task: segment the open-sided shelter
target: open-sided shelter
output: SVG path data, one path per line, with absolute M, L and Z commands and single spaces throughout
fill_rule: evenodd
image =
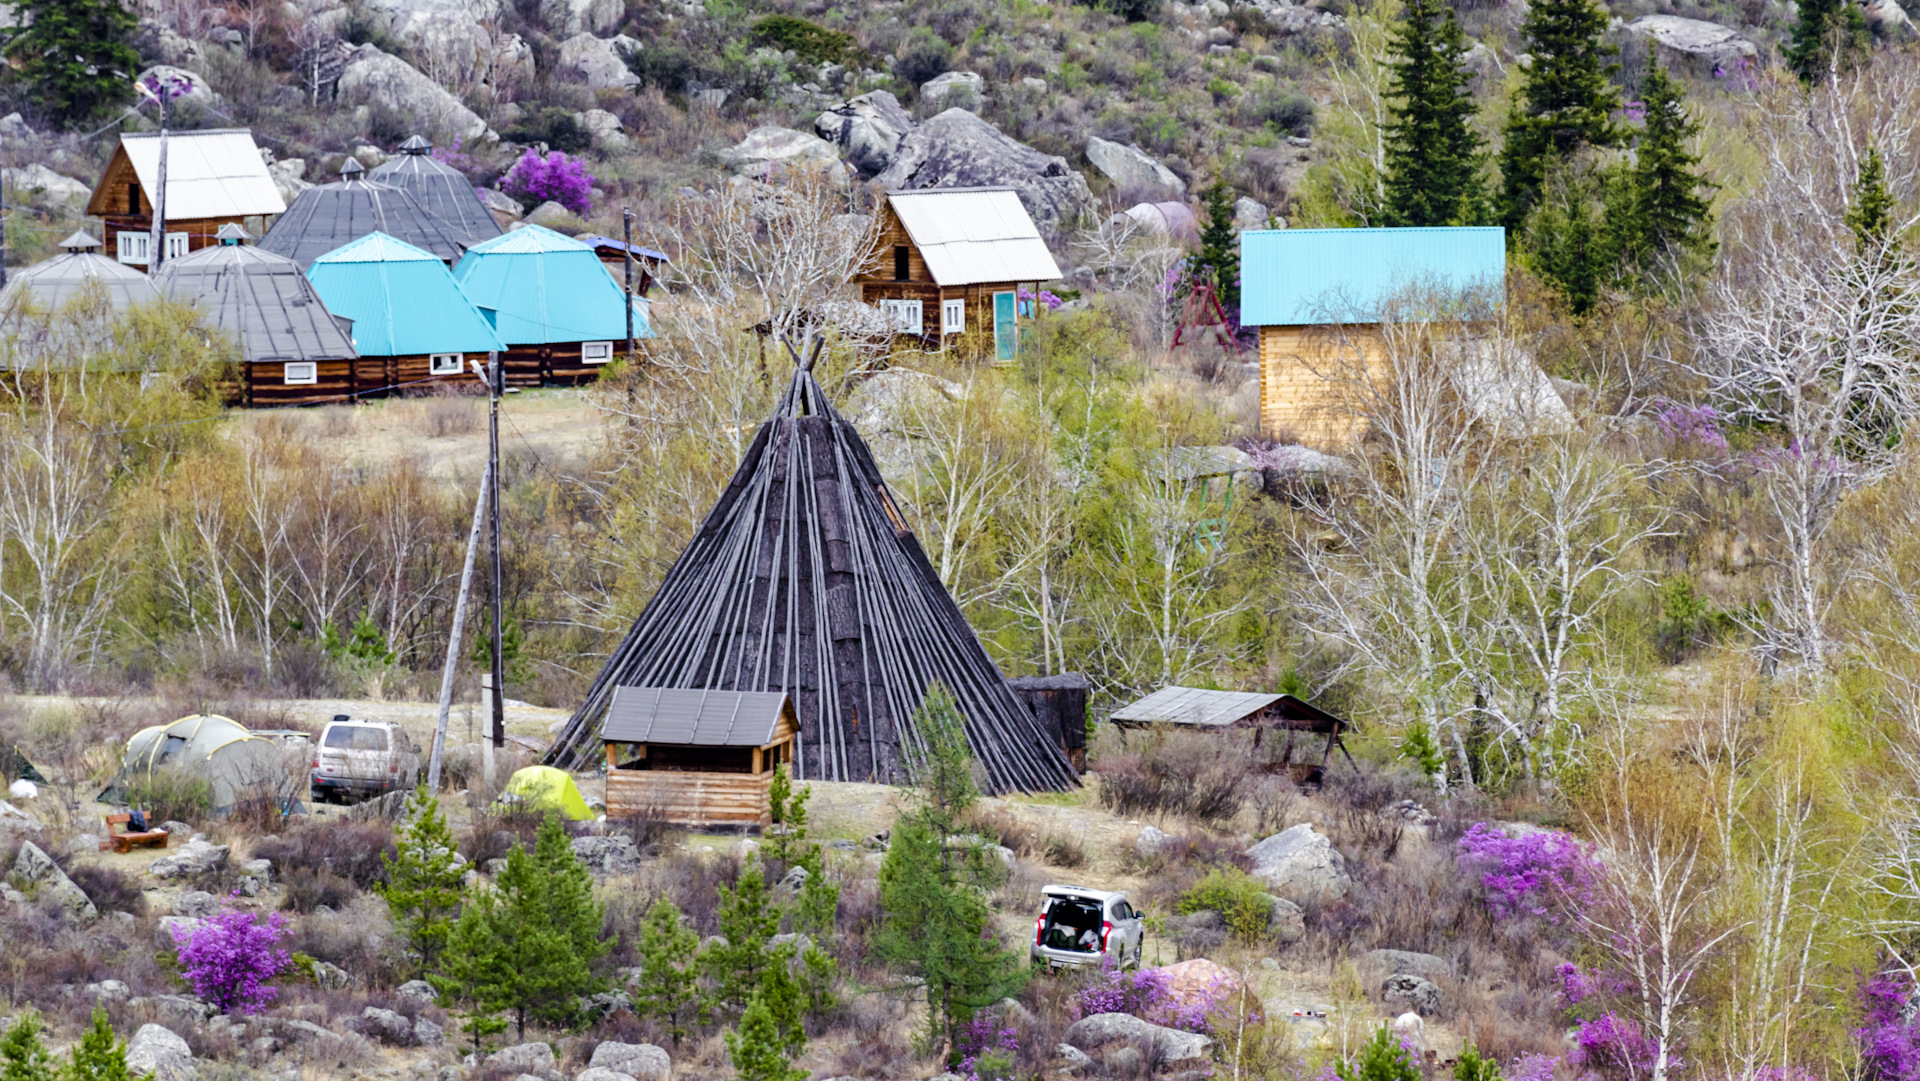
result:
M 0 291 L 0 313 L 9 312 L 15 304 L 28 299 L 41 310 L 57 310 L 91 287 L 101 289 L 114 311 L 124 311 L 136 305 L 160 299 L 160 293 L 144 273 L 100 254 L 101 242 L 83 232 L 75 232 L 60 242 L 61 254 L 11 272 L 5 289 Z
M 1123 729 L 1167 728 L 1212 731 L 1252 731 L 1252 748 L 1261 750 L 1265 731 L 1274 730 L 1287 733 L 1278 757 L 1265 762 L 1270 770 L 1289 773 L 1296 782 L 1309 788 L 1321 784 L 1335 748 L 1348 756 L 1342 737 L 1349 723 L 1292 695 L 1202 689 L 1168 686 L 1111 713 L 1110 722 Z M 1324 735 L 1325 743 L 1315 762 L 1311 745 Z M 1296 742 L 1303 739 L 1309 745 L 1299 748 L 1305 759 L 1295 762 Z
M 265 228 L 266 219 L 287 209 L 248 129 L 214 129 L 166 133 L 165 246 L 163 261 L 214 244 L 219 227 L 226 224 L 251 225 L 255 233 Z M 103 220 L 118 262 L 143 267 L 149 265 L 154 194 L 158 190 L 161 135 L 157 133 L 124 133 L 89 200 L 86 214 Z
M 888 192 L 880 211 L 882 238 L 876 260 L 856 274 L 862 300 L 886 310 L 899 331 L 936 342 L 967 332 L 991 333 L 996 359 L 1013 360 L 1018 352 L 1019 324 L 1032 315 L 1022 311 L 1021 288 L 1036 296 L 1039 284 L 1060 277 L 1060 270 L 1016 191 L 1011 188 L 933 188 Z
M 487 315 L 507 349 L 503 357 L 506 382 L 513 386 L 574 385 L 592 379 L 626 347 L 625 292 L 606 273 L 592 247 L 539 225 L 527 225 L 473 246 L 452 270 L 454 279 L 469 301 Z M 645 300 L 634 297 L 634 331 L 637 338 L 651 337 Z
M 359 396 L 380 395 L 431 383 L 471 383 L 470 360 L 486 361 L 488 353 L 505 349 L 489 320 L 470 303 L 438 256 L 377 231 L 315 259 L 306 274 L 329 311 L 352 322 L 357 363 L 318 367 L 314 376 L 329 393 Z
M 174 778 L 205 784 L 209 795 L 211 811 L 223 814 L 242 801 L 268 800 L 282 809 L 295 797 L 297 784 L 279 743 L 253 734 L 238 722 L 220 715 L 190 715 L 166 725 L 146 727 L 129 739 L 120 770 L 98 798 L 101 802 L 124 805 L 170 770 Z
M 377 231 L 429 252 L 444 263 L 451 264 L 464 250 L 460 234 L 434 214 L 429 213 L 404 189 L 367 179 L 359 162 L 350 156 L 342 167 L 340 180 L 303 191 L 260 240 L 260 249 L 291 258 L 305 269 L 322 255 Z
M 1364 435 L 1364 422 L 1342 398 L 1338 383 L 1356 370 L 1376 370 L 1385 364 L 1384 342 L 1378 330 L 1384 307 L 1409 290 L 1458 295 L 1496 293 L 1505 283 L 1505 232 L 1499 227 L 1262 230 L 1241 233 L 1241 325 L 1259 328 L 1260 414 L 1262 434 L 1325 449 L 1341 449 Z M 1458 310 L 1445 308 L 1438 317 L 1459 319 Z
M 405 190 L 421 208 L 442 221 L 457 241 L 468 247 L 502 234 L 501 227 L 480 199 L 472 183 L 456 169 L 432 156 L 432 144 L 415 134 L 400 145 L 398 154 L 367 172 L 367 180 Z
M 332 315 L 296 262 L 246 243 L 249 237 L 240 226 L 226 225 L 221 230 L 222 243 L 164 263 L 153 275 L 153 282 L 168 299 L 200 307 L 212 325 L 234 338 L 242 352 L 238 395 L 242 404 L 269 406 L 307 404 L 328 399 L 331 393 L 318 378 L 321 366 L 350 365 L 359 358 L 352 344 L 352 321 Z
M 616 282 L 624 286 L 629 255 L 631 256 L 634 295 L 642 297 L 647 296 L 662 268 L 672 260 L 665 253 L 637 243 L 631 244 L 616 238 L 598 234 L 581 234 L 574 239 L 591 247 Z
M 912 780 L 923 739 L 914 718 L 936 681 L 951 691 L 988 792 L 1066 790 L 1079 782 L 1063 751 L 1012 692 L 928 561 L 857 431 L 834 409 L 806 363 L 799 366 L 773 415 L 760 426 L 732 480 L 548 751 L 547 764 L 580 769 L 600 750 L 602 727 L 618 687 L 778 692 L 791 696 L 798 726 L 792 769 L 796 778 L 898 784 Z
M 790 698 L 786 693 L 624 686 L 614 689 L 602 730 L 607 768 L 606 799 L 609 819 L 646 813 L 689 825 L 767 825 L 770 821 L 770 787 L 776 767 L 791 762 L 799 727 Z

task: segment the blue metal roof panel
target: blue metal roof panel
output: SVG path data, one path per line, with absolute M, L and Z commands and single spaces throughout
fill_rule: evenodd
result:
M 628 247 L 636 258 L 651 259 L 663 262 L 672 262 L 664 252 L 638 244 L 629 245 L 618 239 L 598 234 L 584 234 L 574 238 L 593 248 L 607 248 L 617 252 Z
M 495 312 L 494 324 L 502 340 L 511 345 L 522 345 L 625 339 L 624 291 L 614 281 L 592 248 L 557 233 L 531 225 L 473 247 L 459 261 L 452 275 L 471 304 Z M 635 336 L 652 337 L 644 301 L 634 298 Z
M 449 352 L 484 352 L 506 348 L 497 334 L 455 283 L 452 275 L 434 255 L 377 232 L 316 259 L 306 273 L 330 312 L 354 320 L 354 346 L 362 356 L 402 356 Z
M 1501 227 L 1447 227 L 1443 228 L 1375 228 L 1249 231 L 1241 234 L 1241 324 L 1253 326 L 1375 321 L 1380 300 L 1400 288 L 1427 285 L 1453 290 L 1501 287 L 1505 272 L 1505 232 Z

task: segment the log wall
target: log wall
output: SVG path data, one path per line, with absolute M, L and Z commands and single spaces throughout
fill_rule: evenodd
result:
M 1295 441 L 1330 453 L 1346 449 L 1365 435 L 1365 421 L 1341 408 L 1335 384 L 1326 373 L 1364 363 L 1369 370 L 1383 370 L 1385 346 L 1373 328 L 1349 327 L 1340 335 L 1331 334 L 1326 327 L 1291 325 L 1260 327 L 1260 414 L 1262 434 L 1269 438 Z M 1353 350 L 1357 345 L 1360 357 L 1341 357 L 1339 352 Z
M 477 360 L 484 366 L 486 353 L 471 353 L 463 355 L 463 371 L 457 375 L 430 375 L 430 357 L 423 355 L 391 357 L 364 356 L 354 360 L 324 360 L 316 362 L 316 381 L 311 384 L 287 384 L 284 378 L 285 361 L 263 361 L 242 363 L 239 404 L 258 407 L 329 404 L 351 404 L 357 400 L 428 392 L 437 386 L 483 387 L 471 370 L 470 361 Z
M 610 820 L 642 814 L 657 815 L 672 823 L 694 826 L 715 825 L 742 826 L 770 824 L 770 789 L 773 771 L 754 774 L 611 769 L 607 771 L 606 790 L 607 813 Z

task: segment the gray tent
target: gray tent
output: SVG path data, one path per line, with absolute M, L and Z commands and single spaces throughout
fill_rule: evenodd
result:
M 116 311 L 124 311 L 138 304 L 158 300 L 160 295 L 145 273 L 99 254 L 100 242 L 83 232 L 76 232 L 61 242 L 62 254 L 13 272 L 5 289 L 0 291 L 0 311 L 8 310 L 21 299 L 29 298 L 42 309 L 53 310 L 59 308 L 94 284 L 104 289 L 109 302 Z
M 439 218 L 456 238 L 468 247 L 501 234 L 502 230 L 490 211 L 484 206 L 471 182 L 453 167 L 430 156 L 432 145 L 416 134 L 399 146 L 400 153 L 367 173 L 367 179 L 406 190 L 426 212 Z
M 350 156 L 342 168 L 340 181 L 302 191 L 260 240 L 258 248 L 292 259 L 304 269 L 310 267 L 318 257 L 377 231 L 428 251 L 447 263 L 457 260 L 464 249 L 459 231 L 422 207 L 405 189 L 365 179 L 363 166 Z
M 193 714 L 166 725 L 143 728 L 129 740 L 121 769 L 99 799 L 104 803 L 127 804 L 132 790 L 153 778 L 156 772 L 167 768 L 207 781 L 211 789 L 211 810 L 217 813 L 231 810 L 238 801 L 268 798 L 285 807 L 296 797 L 296 779 L 279 743 L 253 735 L 247 728 L 226 716 Z
M 195 305 L 208 314 L 211 324 L 231 334 L 238 342 L 247 362 L 313 361 L 357 358 L 351 339 L 351 321 L 333 316 L 294 260 L 243 243 L 247 236 L 242 228 L 231 224 L 220 227 L 221 243 L 166 262 L 154 274 L 155 283 L 168 300 Z

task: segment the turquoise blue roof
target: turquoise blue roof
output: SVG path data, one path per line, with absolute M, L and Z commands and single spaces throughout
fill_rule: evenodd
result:
M 1505 274 L 1505 234 L 1501 227 L 1447 227 L 1443 228 L 1373 228 L 1253 231 L 1241 233 L 1241 324 L 1251 326 L 1375 321 L 1380 299 L 1410 286 L 1459 290 L 1502 287 Z
M 306 274 L 331 313 L 353 320 L 354 346 L 362 356 L 404 356 L 453 352 L 488 352 L 506 348 L 485 317 L 463 294 L 437 255 L 376 231 L 316 258 Z
M 477 307 L 491 311 L 500 337 L 511 346 L 625 339 L 624 294 L 592 247 L 554 231 L 535 225 L 527 225 L 470 247 L 452 272 L 465 296 Z M 651 337 L 645 301 L 635 298 L 634 323 L 636 337 Z

